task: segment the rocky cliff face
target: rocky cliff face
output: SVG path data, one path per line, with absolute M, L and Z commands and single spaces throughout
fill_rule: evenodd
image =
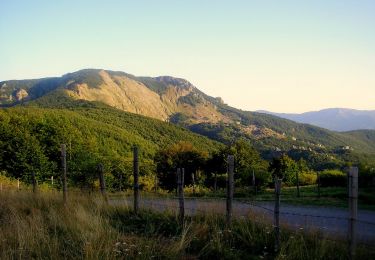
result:
M 29 95 L 27 91 L 25 89 L 21 88 L 14 89 L 12 86 L 8 86 L 6 83 L 2 83 L 4 84 L 1 84 L 0 93 L 0 104 L 10 104 L 14 102 L 18 102 L 22 101 L 27 100 Z
M 27 99 L 28 95 L 28 92 L 27 91 L 23 89 L 21 89 L 17 90 L 14 94 L 14 96 L 17 101 L 21 101 Z
M 164 121 L 168 121 L 170 117 L 177 113 L 184 113 L 188 118 L 189 123 L 212 122 L 217 122 L 221 120 L 229 121 L 229 119 L 220 114 L 216 109 L 215 105 L 201 97 L 192 84 L 185 80 L 165 76 L 155 78 L 154 80 L 164 85 L 163 91 L 155 92 L 143 83 L 125 75 L 118 75 L 102 70 L 98 72 L 102 82 L 95 87 L 91 87 L 86 83 L 82 83 L 78 81 L 69 81 L 65 87 L 66 91 L 72 98 L 93 101 L 99 101 L 122 110 L 142 115 L 159 119 Z

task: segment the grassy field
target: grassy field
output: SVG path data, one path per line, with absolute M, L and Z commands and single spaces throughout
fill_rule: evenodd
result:
M 79 259 L 183 259 L 290 259 L 346 259 L 347 245 L 343 242 L 335 242 L 323 239 L 317 234 L 306 235 L 300 232 L 291 232 L 282 230 L 281 249 L 278 253 L 274 253 L 274 238 L 271 226 L 260 223 L 255 223 L 248 219 L 236 219 L 230 227 L 226 225 L 223 217 L 214 215 L 206 216 L 199 215 L 187 218 L 184 225 L 180 225 L 176 216 L 172 212 L 158 213 L 147 211 L 141 211 L 137 216 L 128 207 L 115 207 L 106 205 L 101 198 L 94 195 L 69 194 L 68 203 L 65 207 L 61 200 L 61 194 L 54 192 L 40 192 L 35 195 L 29 192 L 3 191 L 0 195 L 0 228 L 1 232 L 0 249 L 0 259 L 53 259 L 70 258 Z M 375 257 L 375 252 L 365 247 L 358 247 L 357 258 L 370 259 Z

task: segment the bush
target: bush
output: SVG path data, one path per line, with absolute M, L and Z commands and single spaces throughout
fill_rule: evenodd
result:
M 184 187 L 184 191 L 186 195 L 199 196 L 204 196 L 210 193 L 211 191 L 210 189 L 201 185 L 195 185 L 193 189 L 193 185 L 189 185 Z
M 255 179 L 256 185 L 258 189 L 259 190 L 260 190 L 266 187 L 271 183 L 272 183 L 272 176 L 270 172 L 264 171 L 262 172 L 255 172 Z
M 320 183 L 322 187 L 343 187 L 347 186 L 347 178 L 346 174 L 339 170 L 325 170 L 320 173 Z
M 317 176 L 315 172 L 303 172 L 299 174 L 299 184 L 302 185 L 311 185 L 316 184 L 317 178 Z

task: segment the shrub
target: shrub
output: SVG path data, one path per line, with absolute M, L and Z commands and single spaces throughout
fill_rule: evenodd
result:
M 325 170 L 320 173 L 320 182 L 321 186 L 326 187 L 345 187 L 347 184 L 347 178 L 346 174 L 339 170 Z
M 210 189 L 201 185 L 195 185 L 193 189 L 193 185 L 189 185 L 184 187 L 184 191 L 186 194 L 187 195 L 200 196 L 204 196 L 210 193 L 211 191 Z
M 303 172 L 299 174 L 299 184 L 302 185 L 311 185 L 316 184 L 317 178 L 317 176 L 315 172 Z

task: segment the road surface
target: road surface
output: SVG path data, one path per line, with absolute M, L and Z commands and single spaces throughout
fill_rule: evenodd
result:
M 317 231 L 329 238 L 344 239 L 347 237 L 348 225 L 348 210 L 343 208 L 291 205 L 281 202 L 280 213 L 280 222 L 282 226 L 293 230 L 310 231 Z M 273 210 L 274 205 L 273 202 L 255 202 L 233 201 L 233 213 L 234 217 L 245 218 L 250 218 L 255 221 L 272 225 L 274 213 Z M 189 215 L 202 214 L 225 214 L 226 210 L 226 203 L 225 199 L 198 199 L 185 198 L 185 214 Z M 375 211 L 358 210 L 357 235 L 358 240 L 365 243 L 369 243 L 375 246 Z M 140 203 L 140 208 L 150 209 L 158 211 L 165 211 L 178 212 L 178 199 L 154 198 L 141 198 Z M 111 200 L 111 204 L 133 206 L 133 201 L 131 197 L 121 199 L 115 199 Z

